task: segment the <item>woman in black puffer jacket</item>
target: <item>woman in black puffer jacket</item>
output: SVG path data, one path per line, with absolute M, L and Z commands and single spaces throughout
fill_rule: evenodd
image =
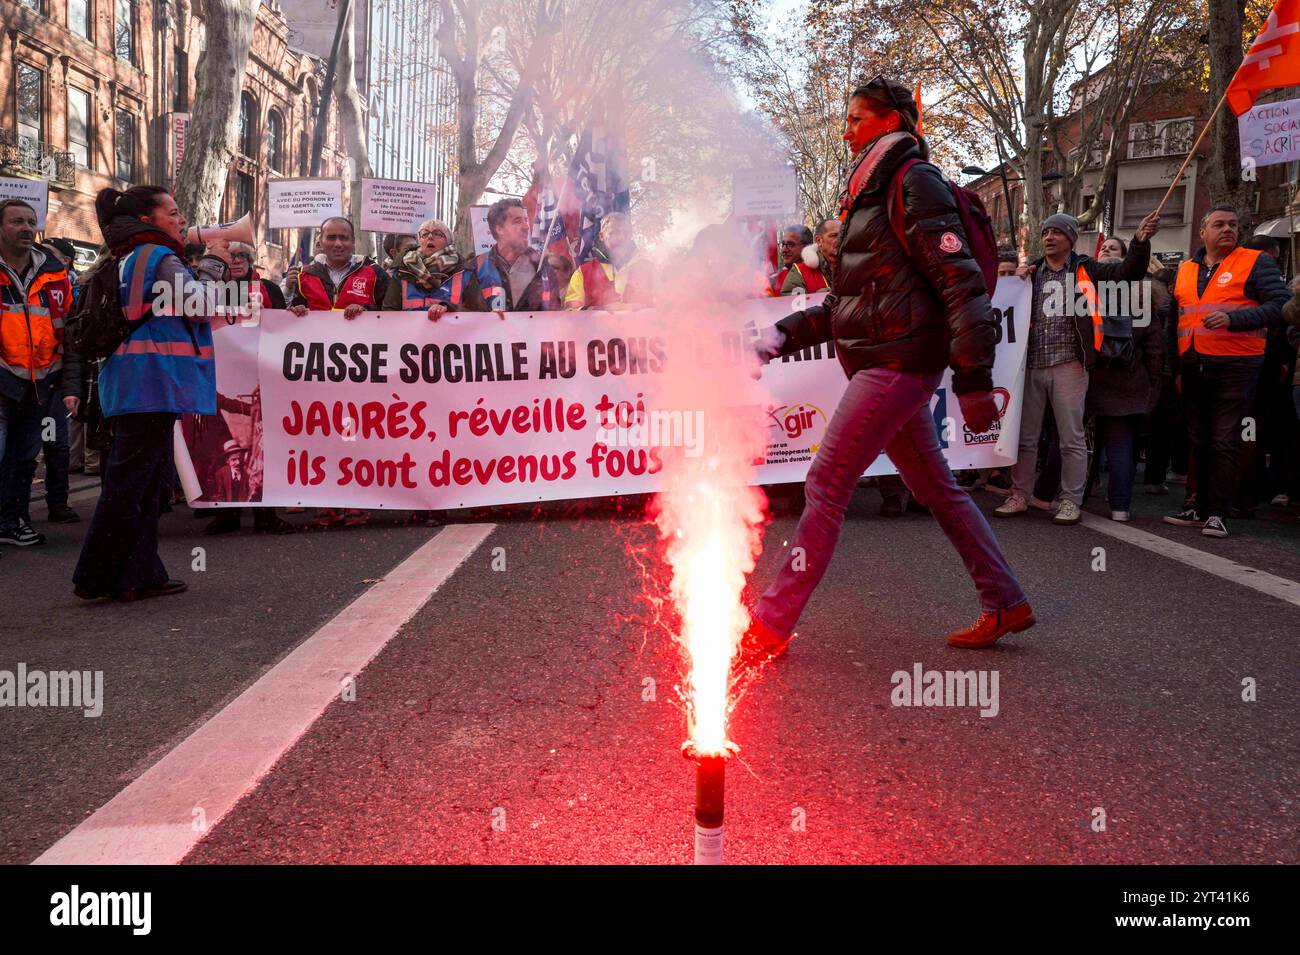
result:
M 954 480 L 941 451 L 929 403 L 948 365 L 953 369 L 953 386 L 969 433 L 988 432 L 999 417 L 990 389 L 997 325 L 980 267 L 973 258 L 953 191 L 937 169 L 924 160 L 900 170 L 909 160 L 923 160 L 929 152 L 918 130 L 918 110 L 907 88 L 880 75 L 850 97 L 844 137 L 856 157 L 842 205 L 844 219 L 833 278 L 834 292 L 818 305 L 783 318 L 756 347 L 760 361 L 832 340 L 849 381 L 809 470 L 805 486 L 807 504 L 791 541 L 791 558 L 753 608 L 744 654 L 751 660 L 784 653 L 799 616 L 830 562 L 856 481 L 882 450 L 889 455 L 916 501 L 929 509 L 959 554 L 978 591 L 982 612 L 975 625 L 948 635 L 950 646 L 985 648 L 1007 633 L 1026 630 L 1036 622 L 1029 604 L 979 509 Z M 902 200 L 896 210 L 904 241 L 891 228 L 888 205 L 900 177 Z

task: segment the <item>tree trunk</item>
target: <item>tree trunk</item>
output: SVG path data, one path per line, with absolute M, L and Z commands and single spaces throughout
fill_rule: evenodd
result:
M 205 45 L 196 65 L 196 86 L 186 151 L 177 177 L 175 200 L 190 222 L 198 224 L 218 221 L 230 165 L 236 153 L 240 99 L 252 32 L 259 0 L 205 0 L 202 16 L 205 32 Z
M 337 105 L 340 128 L 351 163 L 353 177 L 350 190 L 352 219 L 358 226 L 356 237 L 356 254 L 366 256 L 374 254 L 372 234 L 359 228 L 361 193 L 361 179 L 371 177 L 373 172 L 368 161 L 367 131 L 355 74 L 355 18 L 356 0 L 349 6 L 339 45 L 339 53 L 334 82 L 334 99 Z
M 1214 147 L 1206 166 L 1211 204 L 1231 204 L 1236 209 L 1243 237 L 1249 235 L 1253 227 L 1254 201 L 1257 185 L 1255 181 L 1243 181 L 1240 163 L 1240 136 L 1237 118 L 1225 104 L 1216 117 L 1213 131 Z M 1237 0 L 1211 0 L 1209 7 L 1208 30 L 1210 69 L 1209 103 L 1217 103 L 1243 59 L 1242 13 Z
M 531 102 L 535 81 L 559 24 L 558 17 L 550 14 L 546 0 L 537 0 L 535 32 L 502 124 L 485 157 L 479 161 L 475 137 L 478 114 L 478 91 L 479 27 L 477 6 L 473 4 L 456 5 L 461 15 L 458 21 L 450 0 L 440 3 L 441 19 L 437 32 L 439 53 L 455 79 L 457 91 L 457 150 L 458 172 L 455 237 L 458 249 L 465 255 L 473 250 L 472 229 L 468 211 L 478 200 L 507 155 Z M 457 36 L 457 22 L 462 34 Z

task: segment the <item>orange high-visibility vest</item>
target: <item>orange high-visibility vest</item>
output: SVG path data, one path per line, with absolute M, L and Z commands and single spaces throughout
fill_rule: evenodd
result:
M 71 285 L 66 269 L 59 268 L 40 272 L 33 280 L 21 302 L 0 304 L 0 367 L 19 377 L 35 380 L 61 367 L 64 320 L 72 305 Z M 0 271 L 0 286 L 11 286 L 8 277 Z M 19 299 L 22 293 L 12 292 L 2 297 Z
M 1094 348 L 1100 353 L 1104 336 L 1103 321 L 1098 303 L 1095 286 L 1086 271 L 1084 264 L 1080 263 L 1076 272 L 1076 288 L 1085 300 L 1089 308 L 1094 335 Z
M 1236 357 L 1264 356 L 1267 336 L 1267 328 L 1236 331 L 1228 329 L 1208 329 L 1203 326 L 1204 317 L 1216 311 L 1228 312 L 1261 304 L 1245 295 L 1244 286 L 1261 252 L 1238 247 L 1223 260 L 1201 295 L 1197 292 L 1199 264 L 1191 259 L 1180 264 L 1175 284 L 1174 295 L 1179 307 L 1178 350 L 1180 355 L 1186 353 L 1194 341 L 1197 353 L 1209 356 Z

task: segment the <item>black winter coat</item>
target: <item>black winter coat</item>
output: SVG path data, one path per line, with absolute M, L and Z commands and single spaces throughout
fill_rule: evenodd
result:
M 787 335 L 780 354 L 793 353 L 813 344 L 833 340 L 842 366 L 849 377 L 863 369 L 882 367 L 913 373 L 931 373 L 952 365 L 954 393 L 989 391 L 998 328 L 982 273 L 971 254 L 951 189 L 936 167 L 928 163 L 914 164 L 904 176 L 901 214 L 908 246 L 901 246 L 889 222 L 886 205 L 896 169 L 902 162 L 921 155 L 917 140 L 904 132 L 882 136 L 863 153 L 854 171 L 864 171 L 867 179 L 854 200 L 842 229 L 833 279 L 833 292 L 819 305 L 794 313 L 777 323 Z
M 1136 360 L 1127 368 L 1116 368 L 1092 365 L 1086 403 L 1088 413 L 1108 416 L 1148 415 L 1153 412 L 1159 400 L 1166 378 L 1166 348 L 1165 343 L 1163 290 L 1159 291 L 1153 285 L 1151 314 L 1147 323 L 1133 325 L 1133 340 Z

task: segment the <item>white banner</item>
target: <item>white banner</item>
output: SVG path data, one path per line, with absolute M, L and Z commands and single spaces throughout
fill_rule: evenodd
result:
M 435 509 L 652 492 L 663 454 L 699 452 L 705 429 L 696 412 L 657 407 L 655 395 L 671 350 L 669 317 L 646 310 L 620 313 L 518 313 L 500 320 L 492 313 L 454 313 L 433 324 L 420 312 L 366 312 L 350 322 L 336 312 L 314 312 L 301 319 L 286 311 L 263 311 L 260 324 L 215 325 L 219 416 L 187 416 L 181 424 L 190 459 L 179 466 L 194 505 L 246 504 Z M 770 397 L 765 407 L 735 410 L 765 416 L 770 430 L 765 459 L 755 470 L 756 484 L 803 481 L 847 381 L 829 344 L 775 362 L 764 370 L 762 382 Z M 931 405 L 949 462 L 956 469 L 1005 465 L 1015 461 L 1028 324 L 1029 283 L 1010 278 L 1000 283 L 994 301 L 1002 329 L 994 366 L 995 394 L 1004 415 L 986 436 L 967 433 L 947 373 Z M 719 329 L 736 357 L 735 374 L 744 374 L 741 358 L 754 328 L 770 325 L 791 311 L 791 298 L 746 301 Z M 884 455 L 866 473 L 894 473 Z
M 327 217 L 344 215 L 342 197 L 342 181 L 338 179 L 322 178 L 289 178 L 285 179 L 273 179 L 268 182 L 268 224 L 270 228 L 317 228 Z
M 0 200 L 12 198 L 21 199 L 33 207 L 36 213 L 38 230 L 45 231 L 48 209 L 49 184 L 48 180 L 4 177 L 0 177 Z
M 1238 118 L 1242 161 L 1253 160 L 1256 167 L 1300 160 L 1300 98 L 1278 102 L 1258 104 Z
M 362 193 L 360 216 L 360 228 L 365 231 L 415 235 L 421 223 L 437 216 L 437 184 L 396 180 L 363 178 L 361 183 Z

